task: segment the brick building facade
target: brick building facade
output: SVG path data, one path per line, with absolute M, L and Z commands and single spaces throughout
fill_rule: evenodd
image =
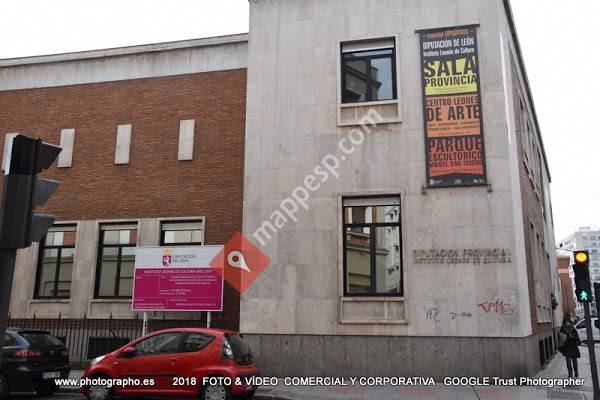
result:
M 241 231 L 273 260 L 251 288 L 239 296 L 228 288 L 222 321 L 246 334 L 264 375 L 333 375 L 520 376 L 533 374 L 547 362 L 555 350 L 553 330 L 562 315 L 552 302 L 559 297 L 550 196 L 550 174 L 508 0 L 374 2 L 367 0 L 251 0 L 250 34 L 44 57 L 0 61 L 0 134 L 26 133 L 60 144 L 67 150 L 48 174 L 62 183 L 46 210 L 59 216 L 45 246 L 51 266 L 41 266 L 38 245 L 20 252 L 10 312 L 19 317 L 132 318 L 130 292 L 131 251 L 136 246 L 158 245 L 185 235 L 192 244 L 225 244 L 234 232 Z M 428 156 L 424 131 L 423 71 L 418 31 L 437 29 L 473 31 L 477 38 L 477 93 L 470 94 L 484 110 L 480 127 L 485 139 L 485 179 L 470 185 L 431 186 L 427 176 Z M 52 253 L 70 260 L 70 290 L 64 286 L 65 275 L 52 268 Z M 307 198 L 285 217 L 282 210 L 316 183 Z
M 576 308 L 573 281 L 573 274 L 570 267 L 571 263 L 571 255 L 562 255 L 557 257 L 557 261 L 558 275 L 560 280 L 562 299 L 561 303 L 562 307 L 563 315 L 572 314 L 570 315 L 575 315 Z
M 169 229 L 181 236 L 191 228 L 201 244 L 224 244 L 242 228 L 242 213 L 246 71 L 243 58 L 238 57 L 237 66 L 193 66 L 174 76 L 169 69 L 162 76 L 153 72 L 150 77 L 138 72 L 135 79 L 118 80 L 118 74 L 109 70 L 127 57 L 128 66 L 142 71 L 148 64 L 165 65 L 170 57 L 193 57 L 208 51 L 217 51 L 219 46 L 208 48 L 201 39 L 191 46 L 155 54 L 129 52 L 125 56 L 104 57 L 97 61 L 94 51 L 83 54 L 74 61 L 38 58 L 30 68 L 26 63 L 19 65 L 31 79 L 27 84 L 12 80 L 5 84 L 18 86 L 0 91 L 0 130 L 5 133 L 19 133 L 64 146 L 63 154 L 44 176 L 60 182 L 59 188 L 42 210 L 55 215 L 54 241 L 19 252 L 11 309 L 12 318 L 134 318 L 130 302 L 131 262 L 121 255 L 117 280 L 120 286 L 111 296 L 114 260 L 109 260 L 108 249 L 101 254 L 102 238 L 108 244 L 111 228 L 120 233 L 130 230 L 127 245 L 157 246 L 164 242 Z M 239 327 L 239 293 L 226 283 L 223 313 L 215 313 L 212 320 L 234 329 Z M 36 81 L 32 68 L 51 68 L 58 65 L 61 72 L 53 78 L 64 78 L 65 82 L 57 85 Z M 244 43 L 243 37 L 241 42 L 224 40 L 220 52 L 227 52 Z M 189 318 L 190 314 L 155 313 L 154 318 Z M 109 66 L 98 66 L 96 71 L 109 75 L 94 82 L 94 62 L 107 62 Z M 57 269 L 49 252 L 58 252 L 63 256 Z M 3 76 L 16 70 L 4 63 Z M 84 82 L 77 82 L 78 71 Z M 206 316 L 194 315 L 197 320 Z

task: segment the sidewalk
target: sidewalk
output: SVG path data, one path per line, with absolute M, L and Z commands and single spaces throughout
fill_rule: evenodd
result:
M 466 386 L 444 386 L 441 382 L 435 386 L 421 387 L 354 387 L 350 386 L 342 387 L 296 387 L 282 386 L 260 388 L 257 394 L 258 399 L 323 400 L 337 400 L 341 399 L 354 400 L 385 400 L 389 399 L 416 400 L 424 399 L 475 400 L 539 400 L 546 399 L 583 400 L 587 399 L 593 400 L 593 392 L 587 346 L 580 347 L 582 356 L 579 360 L 579 370 L 580 378 L 585 378 L 584 386 L 558 387 L 517 386 L 513 387 L 501 386 L 480 386 L 476 387 Z M 546 368 L 538 373 L 534 378 L 566 378 L 568 374 L 564 357 L 558 352 Z M 600 346 L 596 344 L 596 354 L 600 357 Z
M 406 386 L 402 387 L 392 386 L 375 387 L 355 386 L 286 386 L 281 383 L 277 386 L 271 387 L 260 387 L 256 395 L 256 400 L 347 400 L 393 400 L 397 399 L 408 400 L 436 400 L 440 399 L 457 400 L 525 400 L 559 399 L 570 400 L 593 400 L 593 393 L 590 368 L 587 347 L 580 346 L 582 356 L 579 360 L 579 370 L 580 378 L 586 379 L 584 385 L 580 386 L 562 387 L 516 386 L 512 387 L 504 386 L 446 386 L 439 382 L 434 386 Z M 534 378 L 564 378 L 568 376 L 564 357 L 558 353 L 545 368 L 537 374 Z M 69 377 L 75 379 L 80 378 L 83 371 L 73 370 Z M 77 392 L 79 387 L 62 387 L 61 392 Z M 600 358 L 600 345 L 596 345 L 596 353 Z

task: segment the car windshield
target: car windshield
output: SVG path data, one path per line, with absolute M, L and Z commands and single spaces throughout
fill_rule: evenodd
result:
M 62 346 L 63 344 L 59 339 L 51 335 L 46 333 L 34 332 L 20 332 L 19 334 L 33 347 L 41 347 Z

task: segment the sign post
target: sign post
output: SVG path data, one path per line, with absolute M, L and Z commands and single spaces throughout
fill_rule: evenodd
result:
M 142 337 L 143 336 L 145 336 L 148 332 L 148 316 L 146 311 L 144 311 L 143 316 Z
M 181 311 L 208 312 L 206 325 L 210 326 L 210 312 L 223 310 L 223 273 L 214 265 L 223 265 L 214 261 L 222 254 L 223 246 L 191 246 L 189 247 L 138 247 L 136 251 L 135 270 L 133 294 L 133 311 L 144 311 L 144 329 L 147 333 L 147 311 Z
M 586 328 L 587 343 L 590 361 L 592 379 L 594 395 L 594 400 L 600 400 L 600 386 L 598 380 L 598 375 L 595 352 L 593 334 L 592 322 L 589 303 L 592 302 L 592 288 L 589 271 L 589 254 L 587 250 L 574 250 L 573 255 L 574 264 L 572 266 L 574 274 L 575 288 L 576 299 L 583 304 Z M 596 285 L 593 286 L 596 290 Z

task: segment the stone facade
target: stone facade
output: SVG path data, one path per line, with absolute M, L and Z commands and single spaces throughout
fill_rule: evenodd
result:
M 78 227 L 71 299 L 32 299 L 38 251 L 36 246 L 20 252 L 11 311 L 15 317 L 132 317 L 129 300 L 97 299 L 92 296 L 100 223 L 137 223 L 139 245 L 158 245 L 161 220 L 203 218 L 206 244 L 224 244 L 239 229 L 273 260 L 242 298 L 227 287 L 224 315 L 251 341 L 263 375 L 337 375 L 518 376 L 534 374 L 554 352 L 553 327 L 563 314 L 551 304 L 552 293 L 560 300 L 555 258 L 548 167 L 508 1 L 498 0 L 250 0 L 250 34 L 85 53 L 0 61 L 0 132 L 36 135 L 49 142 L 73 141 L 72 153 L 46 174 L 62 183 L 45 210 Z M 417 30 L 477 24 L 479 67 L 488 182 L 480 186 L 427 189 L 420 48 Z M 344 209 L 351 203 L 393 201 L 398 225 L 372 229 L 399 229 L 399 239 L 385 242 L 396 257 L 382 268 L 376 261 L 384 253 L 372 239 L 374 269 L 387 271 L 386 288 L 396 287 L 387 280 L 399 279 L 402 290 L 377 296 L 347 294 L 344 246 L 350 233 L 359 241 L 365 230 L 344 230 Z M 342 47 L 375 42 L 393 43 L 394 97 L 385 101 L 342 103 Z M 178 140 L 181 136 L 194 147 L 189 153 Z M 116 157 L 117 130 L 122 132 Z M 501 256 L 473 256 L 490 252 Z
M 553 254 L 554 237 L 549 215 L 549 203 L 533 202 L 520 180 L 522 170 L 512 88 L 519 88 L 533 108 L 514 32 L 508 4 L 498 0 L 456 2 L 333 0 L 281 1 L 251 0 L 248 74 L 244 233 L 255 237 L 278 208 L 314 170 L 330 155 L 341 161 L 324 185 L 313 192 L 292 218 L 265 241 L 263 249 L 274 261 L 250 289 L 241 296 L 241 330 L 249 334 L 269 354 L 264 373 L 279 373 L 287 358 L 297 360 L 296 353 L 306 350 L 324 363 L 314 371 L 331 371 L 347 361 L 349 374 L 393 374 L 404 370 L 434 373 L 433 365 L 453 365 L 439 374 L 469 375 L 471 365 L 478 365 L 480 374 L 511 376 L 532 373 L 544 363 L 553 337 L 550 295 L 557 288 Z M 426 189 L 420 54 L 417 30 L 478 24 L 479 57 L 488 186 Z M 348 297 L 344 292 L 343 201 L 360 196 L 396 196 L 400 198 L 404 295 L 400 297 Z M 341 51 L 343 44 L 367 40 L 395 39 L 397 99 L 385 102 L 348 104 L 341 103 Z M 484 249 L 499 248 L 511 255 L 509 261 L 478 265 L 471 263 L 423 263 L 416 260 L 423 251 Z M 474 364 L 455 355 L 455 349 L 474 343 L 501 348 L 508 343 L 524 347 L 498 368 L 482 361 Z M 532 257 L 532 251 L 543 251 L 528 241 L 527 219 L 532 217 L 548 261 Z M 356 135 L 356 129 L 363 129 L 366 138 L 347 155 L 338 144 Z M 299 361 L 285 367 L 285 374 L 306 374 L 312 366 Z M 375 111 L 383 118 L 376 124 L 359 125 L 362 116 L 373 116 Z M 540 190 L 548 189 L 549 175 L 542 159 Z M 335 356 L 319 358 L 331 348 Z M 349 346 L 363 356 L 350 355 Z M 513 74 L 513 59 L 520 68 Z M 544 317 L 538 320 L 538 305 Z M 303 343 L 314 343 L 309 351 Z

